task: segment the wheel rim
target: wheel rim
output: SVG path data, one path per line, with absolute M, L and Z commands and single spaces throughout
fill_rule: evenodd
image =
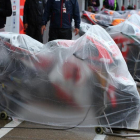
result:
M 2 119 L 6 119 L 7 117 L 7 116 L 6 112 L 1 112 L 0 115 L 1 120 Z
M 103 133 L 103 129 L 100 127 L 96 127 L 98 128 L 95 128 L 96 133 L 98 134 L 102 134 Z

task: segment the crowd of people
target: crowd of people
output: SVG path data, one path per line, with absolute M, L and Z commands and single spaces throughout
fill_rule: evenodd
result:
M 43 34 L 49 21 L 50 21 L 49 36 L 49 41 L 57 39 L 67 39 L 71 40 L 72 38 L 72 19 L 74 19 L 75 25 L 75 29 L 74 31 L 76 36 L 79 32 L 80 22 L 80 13 L 79 9 L 78 0 L 47 0 L 47 3 L 46 0 L 26 0 L 24 7 L 24 18 L 23 16 L 24 27 L 27 35 L 28 35 L 37 40 L 41 42 L 43 42 Z M 0 0 L 0 31 L 4 31 L 4 27 L 6 22 L 6 17 L 11 16 L 12 13 L 11 2 L 10 0 Z M 87 10 L 91 12 L 99 12 L 100 0 L 88 0 L 88 8 Z M 117 0 L 103 0 L 103 8 L 105 8 L 113 10 L 118 10 L 118 5 Z

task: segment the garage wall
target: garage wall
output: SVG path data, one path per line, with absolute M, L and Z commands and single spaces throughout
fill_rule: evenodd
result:
M 11 27 L 12 23 L 12 15 L 10 18 L 9 16 L 6 20 L 5 31 L 10 32 L 11 32 L 12 26 Z M 11 3 L 12 5 L 12 2 Z

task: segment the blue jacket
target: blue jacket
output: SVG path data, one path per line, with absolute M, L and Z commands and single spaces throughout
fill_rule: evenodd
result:
M 77 0 L 48 0 L 45 6 L 45 9 L 44 14 L 42 20 L 42 24 L 45 25 L 46 25 L 49 20 L 50 20 L 50 28 L 71 28 L 72 25 L 71 24 L 73 18 L 75 21 L 75 28 L 79 28 L 80 26 L 80 17 L 79 6 Z M 63 7 L 64 3 L 66 8 L 66 13 L 63 13 Z

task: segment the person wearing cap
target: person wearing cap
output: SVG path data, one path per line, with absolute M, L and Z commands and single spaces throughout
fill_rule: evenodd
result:
M 45 29 L 46 31 L 46 25 L 50 19 L 49 37 L 49 41 L 51 41 L 57 39 L 66 39 L 71 40 L 72 38 L 72 19 L 74 19 L 75 25 L 75 34 L 76 36 L 79 32 L 80 22 L 80 15 L 78 1 L 76 0 L 48 0 L 46 4 L 44 14 L 42 20 L 42 35 L 44 32 Z

